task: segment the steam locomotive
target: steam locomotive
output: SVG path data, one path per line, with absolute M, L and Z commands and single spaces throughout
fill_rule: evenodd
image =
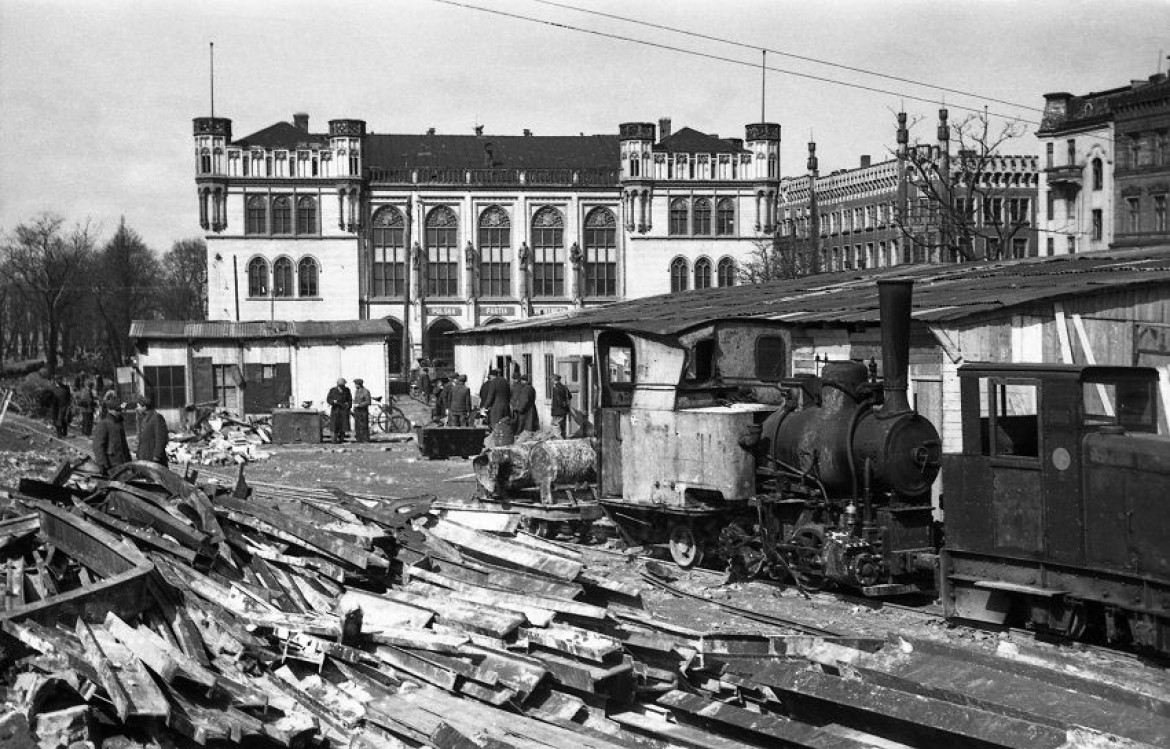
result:
M 1035 627 L 1075 637 L 1094 626 L 1112 641 L 1130 641 L 1164 652 L 1170 651 L 1170 517 L 1163 505 L 1170 492 L 1170 438 L 1157 435 L 1157 372 L 1151 368 L 969 363 L 960 368 L 963 452 L 943 456 L 938 430 L 910 406 L 907 398 L 911 287 L 908 281 L 879 281 L 884 379 L 878 381 L 877 362 L 829 361 L 817 376 L 769 377 L 790 339 L 783 327 L 754 322 L 717 320 L 674 337 L 601 330 L 595 339 L 601 395 L 598 485 L 600 502 L 630 544 L 667 544 L 674 561 L 686 568 L 713 554 L 739 574 L 785 577 L 808 589 L 837 585 L 872 596 L 939 591 L 947 617 L 998 623 L 1025 620 Z M 930 493 L 941 470 L 945 475 L 946 541 Z

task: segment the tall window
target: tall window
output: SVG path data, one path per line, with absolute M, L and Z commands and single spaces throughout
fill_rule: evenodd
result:
M 304 257 L 299 261 L 297 274 L 298 282 L 298 296 L 305 298 L 319 297 L 319 285 L 318 281 L 319 273 L 319 269 L 316 260 L 311 257 Z
M 285 196 L 274 198 L 272 205 L 272 230 L 273 234 L 291 234 L 293 230 L 292 223 L 292 210 L 291 199 Z
M 1054 256 L 1055 252 L 1054 246 L 1055 242 L 1053 237 L 1048 237 L 1046 241 L 1046 251 L 1048 256 Z
M 1054 220 L 1055 208 L 1055 193 L 1050 188 L 1046 193 L 1046 210 L 1047 220 L 1050 221 Z
M 1074 166 L 1076 162 L 1076 143 L 1075 139 L 1069 139 L 1067 142 L 1067 164 L 1070 166 Z
M 425 223 L 425 237 L 428 255 L 427 276 L 428 295 L 443 297 L 457 297 L 459 292 L 458 276 L 459 262 L 459 254 L 457 244 L 458 220 L 453 210 L 445 206 L 439 206 L 429 211 Z
M 616 296 L 616 217 L 608 208 L 599 207 L 594 209 L 586 216 L 584 231 L 585 259 L 585 297 L 609 297 Z
M 676 236 L 685 235 L 689 233 L 687 200 L 681 198 L 676 198 L 670 202 L 669 217 L 669 234 Z
M 735 208 L 734 200 L 730 198 L 721 198 L 717 204 L 717 234 L 722 236 L 735 235 Z
M 510 274 L 511 270 L 511 233 L 510 220 L 506 212 L 498 206 L 491 206 L 482 212 L 479 219 L 478 234 L 480 257 L 479 293 L 486 297 L 503 297 L 511 294 Z
M 718 286 L 723 287 L 731 286 L 735 285 L 736 268 L 734 260 L 729 257 L 724 257 L 719 262 L 717 268 L 717 280 Z
M 183 408 L 187 401 L 186 397 L 185 366 L 143 366 L 143 376 L 147 394 L 153 396 L 155 406 L 160 409 Z
M 293 294 L 293 272 L 292 261 L 287 257 L 281 257 L 276 260 L 273 266 L 273 296 L 278 298 L 291 297 Z
M 710 288 L 712 280 L 712 265 L 710 260 L 704 257 L 696 261 L 694 267 L 694 289 L 700 289 Z
M 671 292 L 685 291 L 688 287 L 688 263 L 684 258 L 678 257 L 673 260 L 670 265 L 671 287 Z
M 263 297 L 268 295 L 268 264 L 266 260 L 257 256 L 251 260 L 248 265 L 248 297 Z
M 1127 227 L 1127 231 L 1131 233 L 1137 233 L 1140 229 L 1140 199 L 1136 197 L 1130 197 L 1126 199 L 1128 218 Z
M 1092 239 L 1099 242 L 1103 237 L 1103 213 L 1102 209 L 1092 209 Z
M 551 207 L 545 207 L 536 212 L 532 220 L 531 236 L 534 266 L 533 271 L 533 288 L 532 293 L 534 297 L 560 297 L 565 295 L 564 270 L 564 218 L 560 211 Z
M 311 197 L 300 197 L 297 203 L 297 224 L 296 229 L 298 235 L 317 234 L 317 204 L 315 199 Z
M 1046 168 L 1051 169 L 1054 165 L 1054 143 L 1050 142 L 1046 144 Z
M 233 412 L 237 411 L 238 401 L 237 381 L 241 380 L 238 366 L 234 364 L 225 365 L 213 365 L 213 399 L 217 401 L 220 408 Z
M 206 174 L 210 173 L 212 169 L 211 150 L 207 148 L 203 148 L 200 153 L 200 169 L 201 173 Z
M 1168 230 L 1167 211 L 1167 194 L 1153 196 L 1154 208 L 1154 230 L 1160 232 L 1164 232 Z
M 1092 190 L 1099 190 L 1103 189 L 1103 161 L 1099 158 L 1095 158 L 1092 163 Z
M 379 209 L 372 218 L 372 247 L 373 253 L 371 273 L 371 294 L 376 297 L 402 297 L 406 295 L 407 281 L 407 253 L 405 245 L 405 219 L 401 211 L 392 206 L 386 206 Z
M 263 234 L 267 233 L 267 208 L 266 199 L 261 196 L 252 196 L 247 202 L 245 228 L 245 234 Z
M 701 235 L 705 236 L 711 234 L 711 204 L 709 200 L 705 198 L 699 198 L 694 201 L 693 212 L 693 233 L 696 235 Z

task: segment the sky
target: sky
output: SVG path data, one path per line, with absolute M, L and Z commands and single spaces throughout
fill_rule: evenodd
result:
M 769 49 L 763 95 L 767 120 L 782 124 L 782 175 L 803 174 L 810 135 L 817 141 L 821 172 L 855 166 L 863 153 L 884 159 L 893 143 L 893 113 L 900 108 L 921 119 L 915 134 L 932 140 L 937 109 L 944 99 L 953 121 L 964 116 L 963 105 L 1038 123 L 1045 92 L 1087 93 L 1124 85 L 1170 66 L 1170 0 L 670 0 L 556 0 L 558 5 L 588 8 L 594 15 L 535 0 L 316 0 L 101 0 L 1 0 L 0 5 L 0 233 L 48 210 L 73 222 L 91 221 L 104 241 L 122 218 L 160 253 L 177 240 L 199 235 L 191 119 L 209 114 L 209 42 L 215 43 L 215 114 L 232 119 L 236 139 L 305 111 L 314 132 L 325 132 L 328 118 L 364 118 L 369 131 L 383 133 L 469 133 L 480 123 L 488 134 L 616 133 L 619 123 L 671 117 L 674 129 L 686 126 L 725 137 L 743 137 L 743 124 L 759 121 L 761 110 L 761 48 Z M 678 51 L 500 15 L 526 16 L 688 51 Z M 595 15 L 612 14 L 732 41 L 738 46 Z M 922 86 L 781 55 L 806 57 L 927 84 Z M 1010 150 L 1036 154 L 1035 124 L 1027 124 L 1027 132 Z M 808 75 L 885 90 L 880 93 L 813 79 Z

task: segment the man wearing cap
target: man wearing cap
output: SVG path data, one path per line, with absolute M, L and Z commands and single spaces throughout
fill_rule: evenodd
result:
M 354 378 L 355 390 L 353 396 L 353 407 L 355 442 L 370 442 L 369 431 L 369 409 L 372 402 L 372 397 L 370 391 L 364 387 L 364 380 L 360 378 Z
M 108 405 L 106 414 L 95 427 L 92 438 L 93 457 L 103 474 L 108 472 L 110 468 L 130 461 L 130 451 L 126 438 L 123 420 L 123 405 L 115 401 Z
M 137 460 L 150 461 L 163 466 L 168 466 L 166 447 L 169 438 L 167 425 L 164 417 L 155 410 L 154 397 L 148 394 L 141 397 L 138 406 L 141 417 L 136 454 Z
M 497 422 L 509 416 L 511 395 L 511 388 L 506 378 L 500 376 L 500 371 L 492 369 L 489 373 L 489 378 L 481 389 L 481 400 L 480 407 L 487 412 L 487 416 L 489 427 L 494 427 Z
M 458 375 L 455 379 L 449 398 L 448 409 L 449 415 L 448 426 L 470 426 L 470 415 L 472 404 L 471 393 L 466 383 L 467 379 L 466 375 Z
M 571 410 L 571 391 L 563 384 L 561 375 L 554 373 L 551 397 L 551 415 L 553 428 L 562 438 L 566 437 L 567 418 Z
M 520 433 L 525 431 L 534 432 L 539 431 L 539 420 L 536 408 L 536 396 L 535 389 L 530 385 L 528 374 L 522 374 L 519 378 L 517 387 L 513 389 L 511 402 L 512 416 L 516 432 Z
M 331 427 L 334 443 L 339 443 L 344 441 L 348 427 L 349 411 L 353 402 L 352 396 L 344 378 L 339 378 L 335 387 L 331 388 L 327 396 L 327 402 L 331 409 Z

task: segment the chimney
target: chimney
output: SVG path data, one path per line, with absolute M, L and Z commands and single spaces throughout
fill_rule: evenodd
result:
M 871 167 L 871 155 L 860 155 L 860 167 L 862 168 Z
M 671 135 L 671 118 L 667 117 L 659 118 L 659 139 L 664 140 Z
M 293 125 L 297 128 L 308 133 L 309 127 L 309 114 L 302 112 L 294 113 L 293 118 Z
M 435 135 L 437 130 L 433 127 L 429 127 L 426 132 L 426 135 L 431 136 Z
M 909 347 L 913 281 L 908 279 L 877 280 L 879 296 L 881 341 L 884 377 L 883 382 L 884 402 L 878 417 L 886 417 L 909 412 L 910 408 L 907 392 L 908 387 Z
M 482 136 L 483 134 L 484 126 L 478 124 L 474 126 L 474 132 L 476 136 Z
M 523 135 L 527 137 L 533 136 L 532 135 L 532 130 L 528 128 L 524 128 L 523 131 Z

